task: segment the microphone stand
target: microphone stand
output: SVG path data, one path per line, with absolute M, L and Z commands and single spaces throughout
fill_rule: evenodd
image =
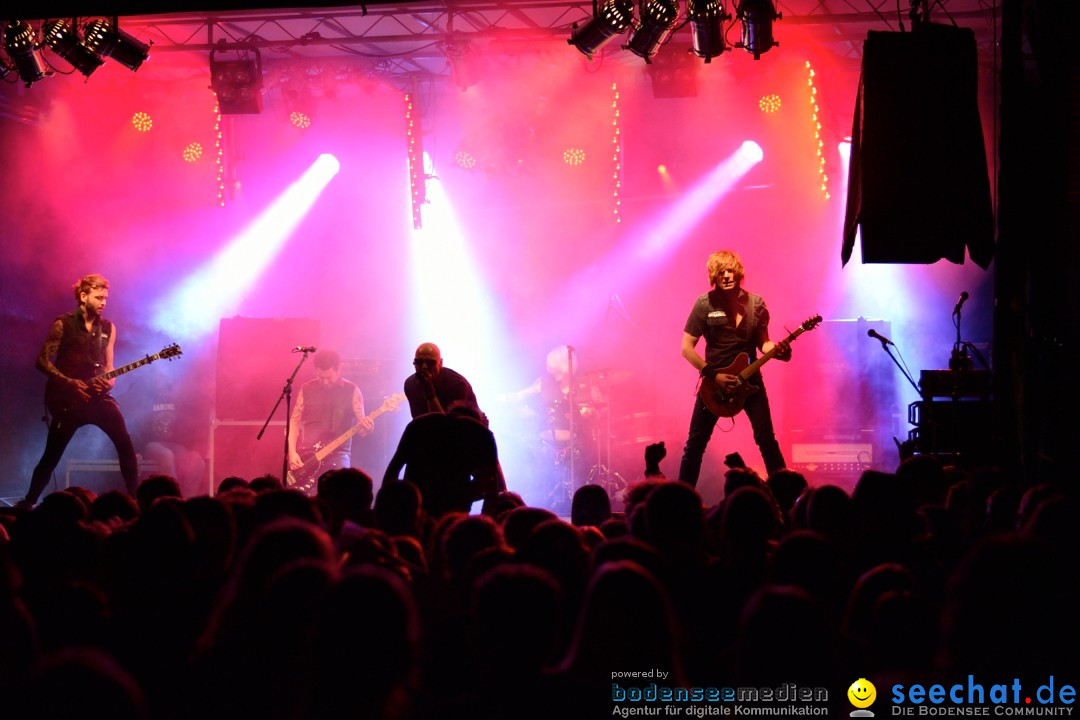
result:
M 294 379 L 307 358 L 310 351 L 305 349 L 301 359 L 292 373 L 286 381 L 281 394 L 259 432 L 256 439 L 260 440 L 284 398 L 286 405 L 286 415 L 283 460 L 281 479 L 284 485 L 287 481 L 289 458 L 289 436 L 291 429 L 291 405 L 292 387 Z
M 922 393 L 919 387 L 910 374 L 889 348 L 889 344 L 886 340 L 879 338 L 874 338 L 879 340 L 882 348 L 901 372 L 918 395 L 922 399 Z M 896 437 L 892 437 L 897 448 L 899 460 L 902 460 L 913 452 L 913 442 L 909 439 L 901 443 Z
M 916 392 L 921 398 L 921 392 L 919 386 L 908 372 L 893 354 L 884 340 L 881 340 L 881 347 L 886 353 L 904 376 Z

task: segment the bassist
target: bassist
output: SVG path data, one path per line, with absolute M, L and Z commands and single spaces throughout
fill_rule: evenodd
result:
M 768 399 L 760 373 L 744 381 L 736 374 L 721 372 L 732 364 L 741 352 L 754 359 L 759 351 L 766 354 L 776 348 L 774 358 L 786 361 L 791 358 L 791 346 L 785 341 L 774 343 L 768 339 L 769 312 L 762 298 L 743 289 L 744 267 L 738 255 L 731 250 L 722 250 L 709 256 L 706 269 L 713 289 L 697 298 L 684 328 L 682 355 L 706 380 L 712 380 L 722 390 L 735 391 L 740 382 L 751 382 L 758 390 L 748 395 L 743 406 L 769 474 L 786 465 L 775 435 Z M 680 480 L 696 486 L 704 454 L 718 418 L 697 395 L 679 471 Z M 696 349 L 698 339 L 705 337 L 705 358 Z
M 138 474 L 137 458 L 119 406 L 109 393 L 116 380 L 95 377 L 113 371 L 116 325 L 103 317 L 109 294 L 109 283 L 102 275 L 92 274 L 79 279 L 72 288 L 78 308 L 55 320 L 36 362 L 36 367 L 47 375 L 46 402 L 50 416 L 45 450 L 33 472 L 30 487 L 20 506 L 31 507 L 36 503 L 77 429 L 89 423 L 103 430 L 116 447 L 120 468 L 128 493 L 134 495 Z
M 301 386 L 298 398 L 292 412 L 288 442 L 290 470 L 297 470 L 304 466 L 305 460 L 298 451 L 298 445 L 306 451 L 317 451 L 355 425 L 360 425 L 359 435 L 368 435 L 375 425 L 365 414 L 362 393 L 355 384 L 341 377 L 341 358 L 334 350 L 320 350 L 314 355 L 315 378 Z M 320 468 L 324 471 L 333 468 L 351 467 L 351 437 L 322 461 Z

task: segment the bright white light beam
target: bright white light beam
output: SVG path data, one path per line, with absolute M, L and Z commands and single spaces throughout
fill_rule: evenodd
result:
M 154 325 L 183 336 L 199 336 L 217 329 L 220 318 L 234 310 L 245 294 L 277 254 L 313 205 L 323 190 L 340 170 L 340 163 L 333 155 L 323 154 L 295 181 L 244 231 L 231 242 L 213 259 L 189 276 L 158 304 L 154 313 Z

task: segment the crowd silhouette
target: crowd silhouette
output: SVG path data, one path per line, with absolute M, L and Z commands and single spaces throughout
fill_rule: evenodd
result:
M 835 691 L 838 716 L 847 714 L 842 692 L 855 678 L 874 678 L 879 688 L 979 673 L 1068 677 L 1078 668 L 1077 482 L 1061 473 L 1028 484 L 995 467 L 966 466 L 931 456 L 906 458 L 893 472 L 865 471 L 850 494 L 836 485 L 811 485 L 797 472 L 783 469 L 764 479 L 745 467 L 727 470 L 722 501 L 706 508 L 693 486 L 653 474 L 627 488 L 620 511 L 598 485 L 577 488 L 568 520 L 505 491 L 478 516 L 453 511 L 430 517 L 415 485 L 387 482 L 375 494 L 371 477 L 357 469 L 335 469 L 321 476 L 315 498 L 287 489 L 276 476 L 225 479 L 215 495 L 184 498 L 174 477 L 155 475 L 141 482 L 135 496 L 73 488 L 51 493 L 35 509 L 6 509 L 0 519 L 0 693 L 12 718 L 383 718 L 610 717 L 613 673 L 660 669 L 668 687 L 766 686 L 790 683 Z

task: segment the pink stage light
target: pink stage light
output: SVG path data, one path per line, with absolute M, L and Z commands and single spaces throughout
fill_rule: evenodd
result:
M 132 119 L 132 123 L 136 131 L 144 133 L 149 132 L 153 126 L 153 121 L 150 115 L 145 112 L 140 111 L 133 114 Z
M 187 145 L 182 152 L 182 156 L 185 162 L 190 163 L 195 163 L 201 158 L 203 151 L 202 145 L 198 142 L 192 142 Z

